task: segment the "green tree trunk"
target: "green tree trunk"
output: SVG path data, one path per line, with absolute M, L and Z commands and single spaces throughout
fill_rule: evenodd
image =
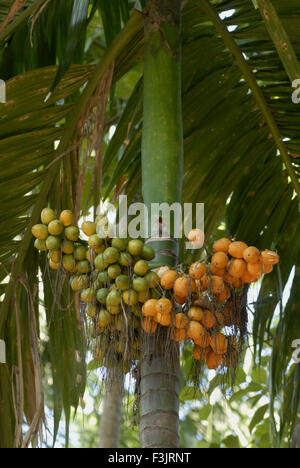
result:
M 152 203 L 167 203 L 171 205 L 175 202 L 181 202 L 183 166 L 183 142 L 181 96 L 181 0 L 149 0 L 145 22 L 144 92 L 144 109 L 142 155 L 142 181 L 144 201 L 149 211 Z M 159 350 L 154 338 L 147 341 L 143 347 L 141 365 L 141 409 L 140 438 L 142 448 L 155 447 L 170 448 L 179 446 L 178 425 L 179 397 L 179 359 L 178 352 L 172 361 L 165 353 L 166 336 L 162 334 L 159 340 Z M 155 262 L 165 265 L 175 265 L 179 245 L 174 240 L 154 241 L 150 239 L 149 243 L 154 247 L 157 253 Z M 149 346 L 155 348 L 153 359 L 149 360 Z
M 124 389 L 124 376 L 122 371 L 118 369 L 108 370 L 108 374 L 106 383 L 105 396 L 103 402 L 103 409 L 100 422 L 100 427 L 99 448 L 118 448 L 120 441 L 120 434 L 122 415 L 122 405 Z

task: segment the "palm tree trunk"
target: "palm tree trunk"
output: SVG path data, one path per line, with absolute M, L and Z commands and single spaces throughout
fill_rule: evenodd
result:
M 150 208 L 153 203 L 167 203 L 171 205 L 175 202 L 181 202 L 183 165 L 183 141 L 181 99 L 181 4 L 180 0 L 148 0 L 145 25 L 144 90 L 144 109 L 142 155 L 142 173 L 143 197 L 150 214 Z M 179 353 L 175 356 L 172 363 L 165 352 L 166 337 L 163 332 L 159 338 L 159 350 L 154 338 L 143 345 L 141 365 L 141 406 L 140 439 L 142 448 L 153 447 L 171 448 L 179 446 L 178 426 L 179 420 L 179 401 L 178 397 L 179 387 Z M 178 251 L 178 245 L 174 240 L 154 241 L 150 239 L 149 243 L 154 247 L 157 253 L 155 263 L 174 265 Z M 149 346 L 155 347 L 155 354 L 149 360 Z
M 108 372 L 106 383 L 105 395 L 103 403 L 103 410 L 100 423 L 100 439 L 99 448 L 119 448 L 121 430 L 122 410 L 122 404 L 124 389 L 124 375 L 120 369 L 109 369 Z

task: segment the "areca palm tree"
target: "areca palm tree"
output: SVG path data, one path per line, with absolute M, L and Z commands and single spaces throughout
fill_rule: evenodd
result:
M 279 401 L 282 408 L 280 425 L 272 423 L 273 444 L 278 446 L 285 430 L 293 431 L 300 396 L 299 366 L 292 365 L 292 342 L 300 336 L 300 321 L 295 312 L 299 294 L 299 204 L 300 194 L 299 171 L 299 106 L 292 101 L 293 83 L 299 76 L 300 39 L 299 35 L 300 9 L 297 0 L 210 0 L 130 2 L 126 0 L 106 1 L 47 0 L 20 2 L 0 2 L 0 77 L 6 80 L 7 104 L 0 104 L 0 194 L 1 198 L 0 271 L 0 336 L 7 344 L 7 365 L 0 365 L 0 446 L 26 446 L 37 438 L 43 413 L 42 368 L 51 366 L 56 436 L 62 409 L 69 422 L 71 407 L 77 407 L 84 391 L 86 378 L 85 347 L 76 302 L 70 301 L 67 283 L 64 278 L 53 290 L 44 259 L 33 250 L 30 229 L 38 220 L 41 209 L 49 202 L 54 209 L 73 208 L 78 217 L 102 199 L 115 200 L 118 193 L 126 193 L 130 201 L 142 195 L 146 203 L 179 200 L 190 203 L 205 202 L 207 239 L 216 235 L 218 226 L 225 221 L 228 234 L 260 247 L 277 247 L 281 257 L 280 268 L 263 280 L 253 322 L 253 330 L 258 358 L 272 324 L 277 323 L 270 368 L 271 414 Z M 170 407 L 163 397 L 147 401 L 147 388 L 142 394 L 142 445 L 172 446 L 178 444 L 176 431 L 170 436 L 163 427 L 143 418 L 146 414 L 158 421 L 166 408 L 173 414 L 175 427 L 178 416 L 177 376 L 167 379 L 167 390 L 172 397 Z M 277 314 L 282 294 L 295 265 L 296 270 L 287 307 Z M 156 385 L 152 369 L 142 364 L 142 380 L 150 390 Z M 134 81 L 130 95 L 123 99 L 117 89 L 126 78 Z M 40 326 L 47 328 L 48 340 L 43 342 L 42 363 L 39 348 Z M 158 386 L 165 385 L 162 357 L 152 364 L 162 377 Z M 181 123 L 183 128 L 184 168 L 180 161 Z M 21 437 L 24 416 L 30 428 L 26 438 Z M 113 123 L 114 135 L 107 138 Z M 184 257 L 184 248 L 180 246 L 179 256 Z M 161 179 L 155 178 L 159 166 Z M 150 426 L 150 437 L 144 436 Z M 152 55 L 157 46 L 160 52 Z

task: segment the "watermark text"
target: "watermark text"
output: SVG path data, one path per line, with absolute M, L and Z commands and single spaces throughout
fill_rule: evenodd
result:
M 176 239 L 188 238 L 189 233 L 194 229 L 201 231 L 203 234 L 203 242 L 198 243 L 186 242 L 185 249 L 198 249 L 203 246 L 204 238 L 204 203 L 198 203 L 194 204 L 190 203 L 175 203 L 171 204 L 165 203 L 152 203 L 149 207 L 140 202 L 127 205 L 127 195 L 121 195 L 118 200 L 118 206 L 107 203 L 106 210 L 109 214 L 109 218 L 114 221 L 109 222 L 104 218 L 97 223 L 97 232 L 98 236 L 104 238 L 108 236 L 112 238 L 127 238 L 128 236 L 133 239 L 144 238 L 155 240 L 166 240 L 171 238 Z M 101 207 L 99 207 L 97 213 L 101 214 Z M 118 223 L 115 221 L 118 217 Z
M 300 102 L 300 79 L 293 80 L 292 87 L 296 89 L 295 90 L 292 94 L 292 102 L 295 104 L 299 104 Z
M 292 342 L 292 348 L 296 348 L 292 356 L 293 361 L 297 364 L 299 364 L 300 362 L 300 339 L 297 339 Z
M 4 81 L 0 79 L 0 104 L 6 103 L 6 85 L 5 81 Z
M 5 364 L 6 362 L 6 346 L 4 341 L 2 340 L 0 340 L 0 364 Z

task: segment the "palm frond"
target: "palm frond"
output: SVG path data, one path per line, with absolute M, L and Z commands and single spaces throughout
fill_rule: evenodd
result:
M 8 0 L 6 1 L 0 1 L 0 43 L 12 34 L 19 26 L 31 16 L 35 14 L 47 4 L 50 0 Z
M 80 156 L 80 149 L 76 145 L 77 126 L 89 105 L 100 80 L 114 61 L 120 77 L 127 69 L 122 48 L 130 47 L 130 41 L 143 27 L 141 17 L 136 13 L 107 51 L 98 66 L 71 66 L 48 100 L 49 90 L 57 72 L 57 67 L 47 67 L 20 75 L 7 81 L 7 103 L 2 105 L 1 126 L 1 180 L 0 189 L 5 207 L 1 208 L 7 226 L 1 238 L 1 274 L 0 279 L 3 292 L 0 317 L 0 335 L 6 339 L 9 352 L 6 368 L 6 379 L 1 388 L 1 402 L 15 387 L 14 374 L 10 375 L 11 369 L 28 370 L 28 362 L 21 362 L 16 353 L 15 341 L 16 333 L 16 319 L 13 306 L 19 307 L 24 319 L 18 326 L 29 334 L 27 317 L 28 309 L 25 303 L 20 303 L 18 282 L 22 270 L 27 272 L 30 289 L 41 292 L 38 277 L 38 266 L 45 273 L 43 263 L 33 251 L 30 226 L 38 221 L 40 211 L 49 201 L 56 210 L 61 209 L 65 199 L 69 198 L 77 184 L 72 172 L 71 158 Z M 47 274 L 44 278 L 45 307 L 50 338 L 49 357 L 55 390 L 54 409 L 55 417 L 54 438 L 56 437 L 62 408 L 65 413 L 68 433 L 71 406 L 76 408 L 85 388 L 85 354 L 82 331 L 79 327 L 78 312 L 74 306 L 67 308 L 70 301 L 68 286 L 64 280 L 59 282 L 61 289 L 57 290 L 50 286 Z M 31 388 L 25 385 L 24 392 L 18 393 L 17 404 L 21 401 L 19 411 L 15 412 L 15 401 L 11 401 L 11 405 L 1 406 L 1 421 L 11 420 L 12 432 L 1 442 L 9 447 L 23 443 L 13 432 L 22 426 L 23 407 L 26 415 L 32 415 Z M 24 354 L 28 348 L 29 339 L 22 342 Z M 40 308 L 36 303 L 36 314 Z M 24 401 L 31 404 L 22 404 L 24 394 Z

